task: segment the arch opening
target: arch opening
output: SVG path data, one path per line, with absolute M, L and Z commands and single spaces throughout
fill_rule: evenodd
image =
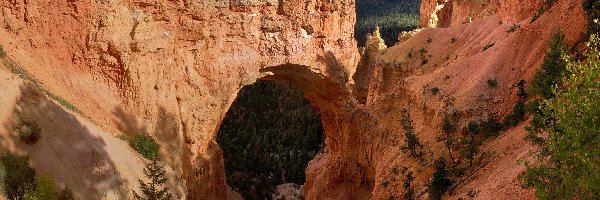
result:
M 285 187 L 293 192 L 289 195 L 299 198 L 304 195 L 302 187 L 306 179 L 305 170 L 309 163 L 318 153 L 323 151 L 324 130 L 321 120 L 320 114 L 303 95 L 302 91 L 281 81 L 273 80 L 260 80 L 252 84 L 245 86 L 238 92 L 238 96 L 230 107 L 222 123 L 217 136 L 217 142 L 222 150 L 224 159 L 226 180 L 230 187 L 247 199 L 272 199 L 278 186 Z

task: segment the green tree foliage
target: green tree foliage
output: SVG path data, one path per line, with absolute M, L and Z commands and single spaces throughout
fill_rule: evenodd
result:
M 305 180 L 305 170 L 310 160 L 322 149 L 324 132 L 320 115 L 304 97 L 301 91 L 287 85 L 273 81 L 260 81 L 241 89 L 222 123 L 217 140 L 224 154 L 227 183 L 235 190 L 239 192 L 247 199 L 271 199 L 276 186 L 285 183 L 303 184 Z
M 567 62 L 563 59 L 566 54 L 567 45 L 564 34 L 559 31 L 554 34 L 549 43 L 549 50 L 546 54 L 542 66 L 538 70 L 534 76 L 532 80 L 530 85 L 529 90 L 531 94 L 540 96 L 547 99 L 553 97 L 553 93 L 552 90 L 553 86 L 560 84 L 563 76 L 566 71 Z
M 153 159 L 151 163 L 147 164 L 147 165 L 144 169 L 145 176 L 151 180 L 148 184 L 139 179 L 140 188 L 142 192 L 142 195 L 138 194 L 137 192 L 133 191 L 134 199 L 139 200 L 168 200 L 173 198 L 166 187 L 163 186 L 167 180 L 165 175 L 166 173 L 164 169 L 164 165 L 158 163 L 157 159 Z
M 25 200 L 57 200 L 59 196 L 56 185 L 54 180 L 51 176 L 43 175 L 39 175 L 35 177 L 35 185 L 30 185 L 28 186 L 23 198 Z
M 2 152 L 0 155 L 0 183 L 3 193 L 10 199 L 22 199 L 25 193 L 28 188 L 35 184 L 36 171 L 29 165 L 28 156 L 21 156 L 13 154 L 6 152 Z
M 598 50 L 599 44 L 597 36 L 592 35 L 589 44 L 590 50 L 586 54 L 587 58 L 582 61 L 567 61 L 568 76 L 564 77 L 564 84 L 553 90 L 550 99 L 544 100 L 541 104 L 540 112 L 536 113 L 537 121 L 533 121 L 528 129 L 530 133 L 526 139 L 539 148 L 532 153 L 536 163 L 525 162 L 527 169 L 522 178 L 525 187 L 534 187 L 536 191 L 536 196 L 541 199 L 598 199 L 600 195 L 600 148 L 600 55 Z
M 138 134 L 126 139 L 131 147 L 139 153 L 145 158 L 150 160 L 154 160 L 158 155 L 159 151 L 159 145 L 155 140 L 153 137 L 147 135 L 141 134 Z
M 417 27 L 420 16 L 420 8 L 421 0 L 356 0 L 356 9 L 357 21 L 355 27 L 355 38 L 357 39 L 359 46 L 365 46 L 366 36 L 379 24 L 381 35 L 387 46 L 392 46 L 396 43 L 399 33 L 403 31 L 409 31 L 413 30 Z
M 414 132 L 414 128 L 412 125 L 412 119 L 410 118 L 410 114 L 408 110 L 404 108 L 401 112 L 402 116 L 401 123 L 402 121 L 403 128 L 405 132 L 405 140 L 406 144 L 402 147 L 403 150 L 407 148 L 410 152 L 411 156 L 415 157 L 419 155 L 418 154 L 417 148 L 423 147 L 422 143 L 420 141 L 417 136 Z
M 441 199 L 442 196 L 448 188 L 452 183 L 448 176 L 449 174 L 448 170 L 446 168 L 445 158 L 441 157 L 439 159 L 435 161 L 435 166 L 436 170 L 433 174 L 431 180 L 431 181 L 428 186 L 429 190 L 429 194 L 430 198 L 436 200 Z

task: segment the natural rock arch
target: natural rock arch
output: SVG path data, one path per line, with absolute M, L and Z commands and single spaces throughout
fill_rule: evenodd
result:
M 368 153 L 364 153 L 367 144 L 361 142 L 361 135 L 356 122 L 369 119 L 368 114 L 356 106 L 360 105 L 352 98 L 349 90 L 341 84 L 307 66 L 295 64 L 284 64 L 271 67 L 262 68 L 258 71 L 264 75 L 261 80 L 274 80 L 286 83 L 303 91 L 306 99 L 320 112 L 326 138 L 324 146 L 324 153 L 311 160 L 306 170 L 305 194 L 307 199 L 339 198 L 352 199 L 368 199 L 374 184 L 374 166 Z M 216 173 L 210 173 L 210 180 L 216 180 L 204 192 L 198 193 L 209 199 L 225 199 L 227 192 L 225 180 L 223 153 L 215 142 L 211 142 L 205 154 L 212 160 L 207 163 L 215 163 L 214 169 Z M 224 112 L 228 111 L 231 105 L 230 101 Z M 222 114 L 218 127 L 226 115 Z M 233 95 L 232 102 L 239 90 L 236 90 Z

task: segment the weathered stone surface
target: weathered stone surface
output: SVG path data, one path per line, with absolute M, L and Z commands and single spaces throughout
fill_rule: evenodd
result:
M 366 164 L 368 158 L 357 161 L 358 146 L 348 144 L 349 124 L 347 117 L 354 109 L 345 87 L 353 82 L 349 78 L 354 71 L 358 58 L 353 32 L 355 20 L 353 0 L 331 1 L 303 0 L 215 0 L 201 1 L 179 0 L 175 1 L 133 0 L 69 1 L 65 0 L 17 1 L 0 1 L 2 8 L 2 26 L 12 40 L 4 45 L 6 50 L 12 48 L 45 56 L 41 58 L 15 55 L 15 59 L 56 93 L 71 101 L 93 120 L 109 129 L 126 133 L 146 131 L 156 135 L 163 147 L 162 154 L 185 182 L 189 199 L 224 199 L 227 193 L 221 152 L 214 139 L 222 118 L 241 87 L 267 75 L 298 85 L 323 113 L 323 120 L 331 123 L 326 126 L 329 144 L 324 159 L 327 166 L 319 169 L 311 176 L 321 176 L 317 182 L 308 183 L 307 196 L 317 198 L 324 194 L 323 189 L 336 187 L 337 179 L 348 179 L 368 193 L 369 188 L 359 185 L 365 176 L 352 171 Z M 330 185 L 325 182 L 320 179 L 331 179 Z M 344 168 L 337 168 L 341 165 L 349 165 Z

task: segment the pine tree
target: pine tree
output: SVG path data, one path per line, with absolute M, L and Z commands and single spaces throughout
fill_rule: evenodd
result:
M 144 174 L 152 181 L 149 183 L 145 183 L 141 180 L 138 180 L 140 184 L 140 188 L 144 197 L 141 196 L 134 191 L 133 190 L 134 195 L 134 199 L 139 200 L 165 200 L 172 199 L 172 195 L 168 192 L 167 188 L 163 187 L 163 184 L 168 180 L 165 176 L 166 173 L 164 169 L 164 165 L 159 164 L 156 158 L 144 168 Z
M 401 148 L 403 149 L 407 149 L 411 152 L 411 156 L 415 157 L 416 156 L 418 155 L 417 150 L 418 147 L 423 147 L 422 143 L 420 141 L 414 132 L 414 128 L 412 125 L 412 121 L 410 118 L 410 114 L 408 110 L 403 108 L 402 113 L 402 117 L 401 121 L 403 125 L 403 127 L 405 131 L 405 139 L 406 145 Z
M 445 159 L 442 157 L 435 161 L 436 171 L 433 173 L 431 181 L 429 185 L 429 191 L 431 200 L 432 199 L 440 199 L 441 197 L 452 183 L 450 179 L 448 177 L 449 172 L 446 168 Z
M 403 186 L 406 192 L 405 195 L 405 199 L 410 200 L 414 199 L 414 190 L 411 185 L 414 178 L 413 176 L 413 172 L 412 171 L 408 171 L 406 175 L 406 179 L 404 181 Z

